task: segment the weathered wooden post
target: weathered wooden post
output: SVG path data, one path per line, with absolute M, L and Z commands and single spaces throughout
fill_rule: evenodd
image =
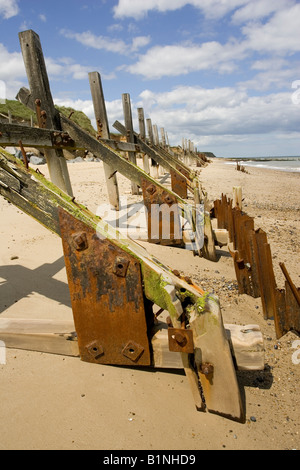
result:
M 90 72 L 89 75 L 89 80 L 93 103 L 96 122 L 97 123 L 98 137 L 105 139 L 110 139 L 110 134 L 108 121 L 105 103 L 100 73 L 96 72 Z M 110 166 L 107 163 L 103 162 L 103 166 L 105 174 L 106 181 L 109 199 L 111 205 L 114 209 L 118 211 L 120 207 L 119 196 L 118 184 L 116 175 L 114 173 L 115 169 Z
M 233 187 L 233 207 L 239 207 L 242 211 L 242 188 L 240 187 Z
M 144 112 L 143 108 L 139 108 L 137 109 L 138 115 L 139 127 L 140 137 L 145 143 L 146 141 L 146 132 L 145 123 Z M 150 174 L 149 160 L 148 155 L 144 153 L 143 156 L 143 163 L 144 169 L 147 174 Z
M 61 126 L 59 114 L 55 108 L 50 88 L 45 62 L 39 36 L 33 30 L 29 30 L 19 33 L 19 38 L 25 66 L 32 98 L 33 101 L 42 109 L 45 120 L 45 126 L 50 129 L 61 130 Z M 51 181 L 62 190 L 72 196 L 73 194 L 67 166 L 62 150 L 55 150 L 49 149 L 44 151 L 47 162 Z
M 124 116 L 125 125 L 127 132 L 127 142 L 132 143 L 134 143 L 134 134 L 132 118 L 132 114 L 130 96 L 128 93 L 122 95 L 122 99 Z M 135 152 L 128 152 L 128 156 L 130 161 L 135 164 L 137 164 Z M 139 193 L 139 189 L 137 185 L 133 182 L 131 183 L 132 193 L 134 195 L 138 195 Z
M 152 122 L 151 119 L 147 119 L 146 121 L 147 123 L 147 127 L 149 140 L 152 145 L 154 144 L 154 139 Z M 158 177 L 158 165 L 156 161 L 152 158 L 151 161 L 151 166 L 153 174 L 153 177 L 157 179 Z

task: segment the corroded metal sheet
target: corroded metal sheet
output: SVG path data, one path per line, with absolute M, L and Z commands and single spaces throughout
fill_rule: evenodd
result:
M 141 279 L 140 262 L 130 254 L 113 244 L 108 239 L 100 239 L 95 230 L 63 211 L 59 209 L 61 233 L 75 325 L 81 359 L 86 362 L 135 366 L 146 366 L 151 365 L 150 350 L 147 332 L 147 319 Z
M 186 178 L 190 179 L 189 178 L 189 174 L 183 170 L 178 169 L 177 173 L 176 171 L 171 169 L 170 171 L 171 179 L 171 183 L 172 191 L 176 193 L 179 196 L 184 199 L 187 199 L 188 195 L 187 190 L 187 183 Z

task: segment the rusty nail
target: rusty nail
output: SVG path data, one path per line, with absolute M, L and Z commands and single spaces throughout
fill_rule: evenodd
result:
M 72 237 L 76 246 L 77 251 L 83 251 L 87 249 L 88 248 L 87 235 L 85 232 L 80 232 L 72 235 Z
M 214 371 L 214 366 L 212 364 L 208 363 L 203 363 L 200 367 L 200 372 L 206 376 L 211 375 Z

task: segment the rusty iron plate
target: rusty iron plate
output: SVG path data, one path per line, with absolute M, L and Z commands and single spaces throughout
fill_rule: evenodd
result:
M 188 195 L 187 188 L 187 184 L 186 179 L 182 173 L 182 175 L 178 172 L 173 171 L 175 170 L 170 170 L 172 191 L 176 193 L 179 196 L 184 199 L 187 199 Z
M 143 193 L 143 198 L 147 213 L 148 241 L 151 243 L 159 244 L 167 246 L 183 246 L 182 228 L 180 218 L 181 211 L 178 205 L 176 197 L 171 194 L 162 188 L 147 180 L 142 178 L 141 185 Z
M 168 328 L 169 350 L 172 352 L 178 352 L 194 354 L 194 350 L 193 331 L 191 330 L 172 328 Z
M 151 366 L 150 348 L 147 333 L 147 320 L 151 321 L 152 309 L 146 308 L 143 293 L 140 262 L 131 255 L 106 239 L 100 239 L 95 230 L 63 211 L 59 209 L 61 232 L 69 287 L 71 298 L 75 327 L 77 333 L 80 356 L 83 361 L 102 364 Z

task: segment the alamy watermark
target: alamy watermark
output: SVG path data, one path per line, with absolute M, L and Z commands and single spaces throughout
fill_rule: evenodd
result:
M 100 239 L 108 238 L 110 235 L 120 240 L 126 237 L 136 240 L 146 240 L 150 232 L 152 240 L 167 240 L 172 239 L 181 240 L 187 250 L 194 250 L 198 247 L 202 247 L 204 243 L 204 205 L 200 204 L 192 209 L 187 205 L 183 208 L 176 204 L 152 204 L 149 213 L 143 202 L 130 204 L 129 205 L 126 196 L 121 198 L 121 206 L 119 211 L 115 211 L 109 204 L 103 204 L 98 207 L 96 214 L 102 219 L 97 228 L 97 234 Z
M 6 346 L 4 342 L 2 341 L 0 341 L 0 365 L 6 365 Z
M 293 104 L 298 105 L 300 104 L 300 80 L 295 80 L 292 84 L 292 88 L 297 90 L 292 94 L 292 100 Z

